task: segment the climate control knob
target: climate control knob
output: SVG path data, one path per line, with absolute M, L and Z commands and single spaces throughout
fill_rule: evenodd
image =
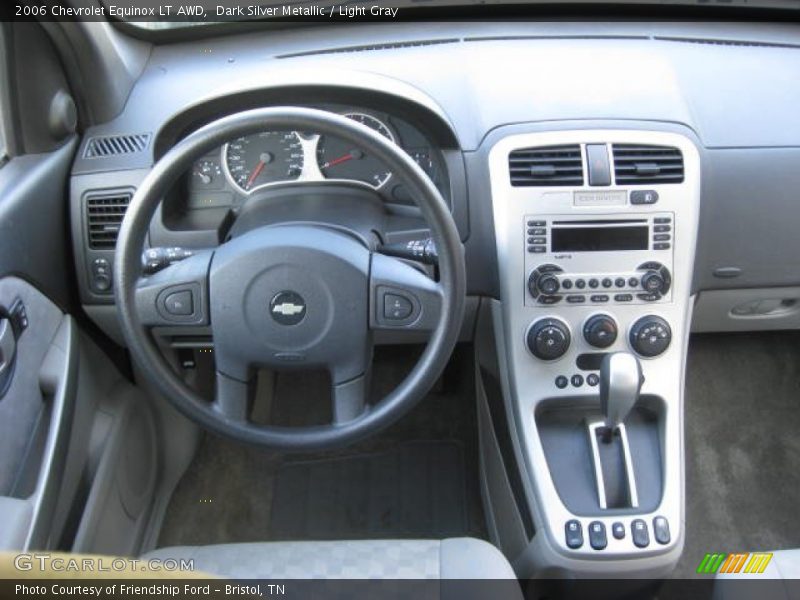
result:
M 527 345 L 533 355 L 542 360 L 554 360 L 564 355 L 570 346 L 571 338 L 569 329 L 563 321 L 553 318 L 546 318 L 535 322 L 530 328 L 527 334 Z
M 637 320 L 632 327 L 630 331 L 630 343 L 633 349 L 640 355 L 646 357 L 654 357 L 660 355 L 669 347 L 672 337 L 671 329 L 668 323 L 662 318 L 652 315 L 648 315 Z
M 611 346 L 616 341 L 618 333 L 618 328 L 614 319 L 610 315 L 601 314 L 590 317 L 585 323 L 583 329 L 583 333 L 584 337 L 589 344 L 594 347 L 603 349 Z

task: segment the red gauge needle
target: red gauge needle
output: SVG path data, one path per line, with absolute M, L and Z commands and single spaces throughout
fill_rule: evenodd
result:
M 347 154 L 342 156 L 336 159 L 330 161 L 325 164 L 322 168 L 328 168 L 347 161 L 353 159 L 354 157 L 352 153 Z
M 247 181 L 245 188 L 249 189 L 265 167 L 266 163 L 264 160 L 260 160 L 257 164 L 255 168 L 250 176 Z

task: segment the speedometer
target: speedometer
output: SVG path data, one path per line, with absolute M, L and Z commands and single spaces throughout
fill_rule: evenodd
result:
M 226 145 L 224 151 L 224 159 L 227 172 L 231 180 L 242 192 L 247 193 L 276 182 L 296 180 L 302 172 L 304 160 L 303 149 L 297 134 L 293 132 L 276 132 L 270 131 L 237 138 Z

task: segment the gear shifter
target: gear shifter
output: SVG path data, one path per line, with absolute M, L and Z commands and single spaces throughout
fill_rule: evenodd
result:
M 604 416 L 606 429 L 603 436 L 603 441 L 607 443 L 611 441 L 611 436 L 625 419 L 638 399 L 644 379 L 639 361 L 634 355 L 626 352 L 618 352 L 605 355 L 601 364 L 599 388 L 600 388 L 601 409 Z

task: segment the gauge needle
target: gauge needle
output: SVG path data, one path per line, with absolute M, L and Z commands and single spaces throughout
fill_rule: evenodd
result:
M 325 169 L 347 161 L 352 159 L 361 158 L 364 154 L 357 150 L 354 150 L 349 153 L 328 162 L 324 164 L 321 168 Z
M 260 174 L 266 165 L 265 161 L 261 160 L 258 163 L 250 176 L 247 181 L 245 188 L 249 189 L 254 182 Z

